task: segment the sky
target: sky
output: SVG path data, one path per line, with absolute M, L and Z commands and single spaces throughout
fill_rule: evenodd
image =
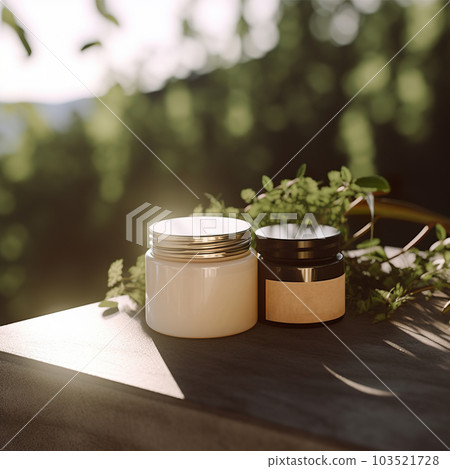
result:
M 277 46 L 279 35 L 277 24 L 280 0 L 246 0 L 241 8 L 241 0 L 106 0 L 107 9 L 120 21 L 120 27 L 101 16 L 95 6 L 95 0 L 0 0 L 0 6 L 7 5 L 25 29 L 33 54 L 28 57 L 15 32 L 7 25 L 0 22 L 0 102 L 15 102 L 62 103 L 105 94 L 113 84 L 120 83 L 126 92 L 140 91 L 147 92 L 161 89 L 170 77 L 182 79 L 194 73 L 205 73 L 218 66 L 232 66 L 242 59 L 258 59 Z M 313 34 L 319 41 L 330 41 L 337 46 L 344 46 L 352 42 L 358 34 L 362 16 L 373 13 L 380 7 L 382 0 L 311 0 L 315 10 L 310 19 L 310 27 Z M 249 26 L 249 32 L 241 38 L 236 34 L 236 25 L 242 13 Z M 196 33 L 197 37 L 188 37 L 182 33 L 184 18 Z M 433 0 L 394 0 L 405 7 L 413 3 L 427 3 Z M 80 52 L 81 46 L 99 39 L 103 44 Z M 282 0 L 287 3 L 304 0 Z
M 239 61 L 243 45 L 234 32 L 240 13 L 240 0 L 198 0 L 194 3 L 187 0 L 110 0 L 106 3 L 109 11 L 119 19 L 120 27 L 102 17 L 96 9 L 94 0 L 2 0 L 22 23 L 33 52 L 29 58 L 15 32 L 7 25 L 0 23 L 0 102 L 15 102 L 22 101 L 59 103 L 103 94 L 117 81 L 128 91 L 139 89 L 146 92 L 161 88 L 169 77 L 185 78 L 193 72 L 206 70 L 208 53 L 218 55 L 229 67 Z M 248 0 L 243 14 L 252 26 L 250 39 L 245 46 L 250 57 L 260 56 L 277 45 L 278 35 L 274 20 L 280 0 Z M 183 20 L 186 16 L 204 41 L 183 36 Z M 82 45 L 99 39 L 103 45 L 80 52 Z

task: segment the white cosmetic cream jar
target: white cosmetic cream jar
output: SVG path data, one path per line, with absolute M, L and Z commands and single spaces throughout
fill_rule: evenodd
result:
M 146 322 L 153 330 L 170 336 L 189 338 L 210 338 L 227 336 L 243 332 L 254 326 L 257 321 L 257 259 L 250 249 L 251 235 L 249 223 L 234 218 L 205 216 L 194 216 L 164 220 L 152 225 L 149 230 L 150 248 L 146 254 Z

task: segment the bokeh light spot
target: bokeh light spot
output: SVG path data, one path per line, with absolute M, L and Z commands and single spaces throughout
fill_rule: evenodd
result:
M 22 254 L 28 239 L 28 233 L 26 229 L 23 225 L 19 224 L 10 224 L 6 229 L 0 237 L 0 254 L 5 260 L 10 261 L 15 261 L 20 258 Z
M 332 16 L 330 24 L 330 36 L 337 45 L 346 45 L 351 43 L 355 39 L 359 29 L 359 14 L 355 9 L 348 5 L 344 5 L 338 9 L 336 13 Z

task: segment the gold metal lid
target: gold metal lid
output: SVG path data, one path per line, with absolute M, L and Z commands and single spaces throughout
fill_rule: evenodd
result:
M 156 223 L 150 226 L 149 233 L 151 250 L 156 257 L 172 260 L 188 260 L 194 258 L 199 261 L 204 260 L 222 259 L 241 256 L 247 253 L 251 242 L 251 227 L 248 222 L 230 217 L 204 216 L 193 216 L 168 219 Z

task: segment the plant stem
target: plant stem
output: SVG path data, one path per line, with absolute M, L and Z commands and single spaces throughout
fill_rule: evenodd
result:
M 421 292 L 430 290 L 434 290 L 436 287 L 436 285 L 428 285 L 430 286 L 425 286 L 411 292 L 410 295 L 415 295 Z

